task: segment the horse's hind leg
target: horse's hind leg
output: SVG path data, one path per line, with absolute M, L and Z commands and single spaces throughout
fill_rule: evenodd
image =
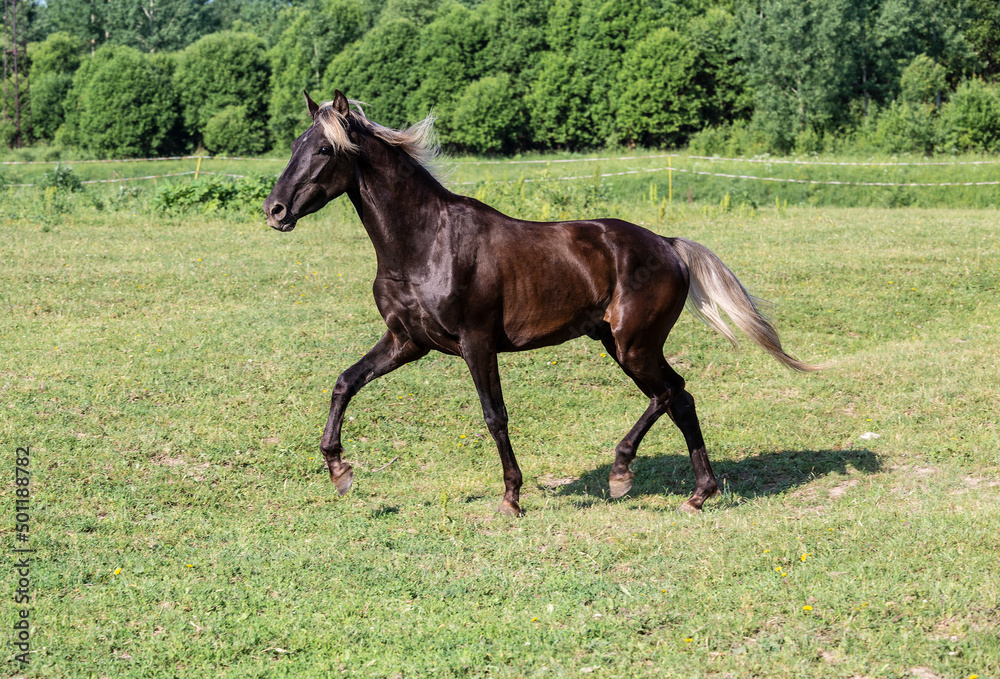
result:
M 694 513 L 700 512 L 702 506 L 707 499 L 717 494 L 718 486 L 707 453 L 695 407 L 694 399 L 683 387 L 683 379 L 667 366 L 667 370 L 679 381 L 680 386 L 674 399 L 667 411 L 668 414 L 683 434 L 688 447 L 696 482 L 695 490 L 691 497 L 678 508 L 681 512 Z
M 659 350 L 628 350 L 617 356 L 613 341 L 604 342 L 627 374 L 650 399 L 649 406 L 630 431 L 616 447 L 616 458 L 609 477 L 611 497 L 620 497 L 631 489 L 634 474 L 630 469 L 641 440 L 658 418 L 664 413 L 668 414 L 685 437 L 696 479 L 696 487 L 692 496 L 678 510 L 688 512 L 698 512 L 706 500 L 717 492 L 717 484 L 706 451 L 692 396 L 684 388 L 684 379 L 669 366 Z

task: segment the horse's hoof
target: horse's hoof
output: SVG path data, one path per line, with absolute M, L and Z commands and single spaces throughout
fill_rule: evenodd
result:
M 702 512 L 701 508 L 696 506 L 689 500 L 678 507 L 678 512 L 683 513 L 695 515 L 699 514 Z
M 517 503 L 503 499 L 498 509 L 498 513 L 509 516 L 521 516 L 522 511 Z
M 632 489 L 634 475 L 630 475 L 626 476 L 609 478 L 609 485 L 610 497 L 614 499 L 621 498 Z
M 339 476 L 334 476 L 331 472 L 331 480 L 334 484 L 340 496 L 344 495 L 348 492 L 352 485 L 354 476 L 353 474 L 353 470 L 349 465 L 345 465 L 346 469 L 342 470 Z

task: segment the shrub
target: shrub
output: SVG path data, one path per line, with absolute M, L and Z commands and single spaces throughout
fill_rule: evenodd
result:
M 407 98 L 416 88 L 417 73 L 413 67 L 420 39 L 417 27 L 408 19 L 395 19 L 384 22 L 366 34 L 363 39 L 348 46 L 331 62 L 324 75 L 324 90 L 332 94 L 337 88 L 351 98 L 366 102 L 365 112 L 379 123 L 395 127 L 402 126 L 408 119 Z
M 284 16 L 288 23 L 268 52 L 271 68 L 269 104 L 269 128 L 276 142 L 289 142 L 305 129 L 309 120 L 307 116 L 302 93 L 306 90 L 319 97 L 323 70 L 346 45 L 360 37 L 366 25 L 367 17 L 360 4 L 351 0 L 322 0 L 322 2 L 294 5 L 286 10 Z
M 740 156 L 753 156 L 766 151 L 766 140 L 761 132 L 749 125 L 746 121 L 739 120 L 731 124 L 705 128 L 690 137 L 688 149 L 690 153 L 697 155 L 735 157 Z
M 31 79 L 30 117 L 33 137 L 37 139 L 52 140 L 65 119 L 64 103 L 73 84 L 73 75 L 62 73 L 47 73 L 37 76 L 33 72 Z
M 66 99 L 66 122 L 56 135 L 57 141 L 80 146 L 101 157 L 145 156 L 160 153 L 172 140 L 170 136 L 177 118 L 176 99 L 169 79 L 161 67 L 151 58 L 130 47 L 118 46 L 104 46 L 82 64 L 74 77 L 73 85 Z
M 247 119 L 266 124 L 267 101 L 269 97 L 270 67 L 263 40 L 252 34 L 227 31 L 204 36 L 179 54 L 173 80 L 181 107 L 184 126 L 194 143 L 200 143 L 210 120 L 226 107 L 244 107 Z
M 901 101 L 912 104 L 934 104 L 941 93 L 947 89 L 945 69 L 928 56 L 921 54 L 914 58 L 902 73 L 900 83 L 901 87 L 900 96 Z
M 153 203 L 155 209 L 174 212 L 192 210 L 203 212 L 234 211 L 249 215 L 255 214 L 263 217 L 262 206 L 263 202 L 269 194 L 277 178 L 276 176 L 251 176 L 240 178 L 216 177 L 207 177 L 191 182 L 186 181 L 163 186 L 155 196 Z
M 11 147 L 17 134 L 17 130 L 15 125 L 12 121 L 0 119 L 0 148 L 7 148 Z
M 250 155 L 263 152 L 266 148 L 267 133 L 263 123 L 258 119 L 249 119 L 246 106 L 229 106 L 216 113 L 208 122 L 204 129 L 203 144 L 212 154 L 227 155 Z
M 996 87 L 990 87 L 981 80 L 973 79 L 961 83 L 947 104 L 942 107 L 941 114 L 942 131 L 945 149 L 960 151 L 994 152 L 1000 150 L 1000 99 Z
M 926 154 L 933 152 L 938 140 L 938 121 L 932 104 L 911 103 L 903 101 L 893 101 L 877 118 L 871 141 L 877 149 L 890 153 L 910 152 Z
M 38 186 L 47 189 L 51 188 L 57 191 L 73 192 L 82 191 L 83 187 L 81 179 L 76 175 L 72 167 L 60 164 L 56 164 L 51 170 L 46 171 L 38 182 Z
M 514 95 L 509 77 L 505 74 L 488 76 L 472 82 L 464 90 L 455 107 L 451 137 L 453 143 L 470 152 L 493 153 L 506 152 L 513 148 L 522 129 L 523 111 L 518 100 Z
M 695 71 L 695 51 L 683 35 L 669 28 L 662 28 L 652 33 L 628 52 L 622 65 L 619 80 L 624 84 L 618 93 L 616 122 L 621 138 L 648 146 L 677 145 L 698 129 L 703 102 L 701 93 L 693 82 Z

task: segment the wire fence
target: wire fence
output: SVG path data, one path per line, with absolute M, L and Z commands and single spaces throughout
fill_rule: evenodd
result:
M 524 165 L 550 165 L 574 163 L 604 163 L 662 159 L 728 163 L 748 163 L 805 166 L 876 167 L 926 167 L 998 165 L 1000 159 L 957 161 L 881 162 L 862 162 L 759 158 L 737 158 L 674 154 L 661 154 L 552 159 L 506 160 L 453 160 L 455 166 Z M 675 166 L 671 163 L 666 166 L 601 173 L 509 179 L 486 179 L 459 182 L 460 187 L 492 183 L 570 181 L 659 173 L 676 173 L 712 177 L 766 182 L 839 186 L 886 187 L 924 187 L 993 186 L 1000 185 L 1000 181 L 885 182 L 778 177 L 705 171 Z M 77 164 L 102 163 L 128 163 L 178 161 L 198 161 L 200 166 L 201 161 L 287 162 L 280 158 L 193 155 L 166 157 L 68 161 Z M 178 177 L 201 174 L 243 179 L 247 175 L 197 170 L 141 176 L 83 180 L 82 184 L 104 184 Z M 5 166 L 66 164 L 67 161 L 2 161 Z M 11 183 L 12 187 L 33 187 L 38 183 Z

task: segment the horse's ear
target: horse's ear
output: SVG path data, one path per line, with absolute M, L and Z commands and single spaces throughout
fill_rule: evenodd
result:
M 319 105 L 311 99 L 311 97 L 304 91 L 303 91 L 306 101 L 308 110 L 310 117 L 314 120 L 319 109 Z
M 342 116 L 346 116 L 349 111 L 349 102 L 345 95 L 340 90 L 336 90 L 332 104 L 332 108 L 339 114 Z

